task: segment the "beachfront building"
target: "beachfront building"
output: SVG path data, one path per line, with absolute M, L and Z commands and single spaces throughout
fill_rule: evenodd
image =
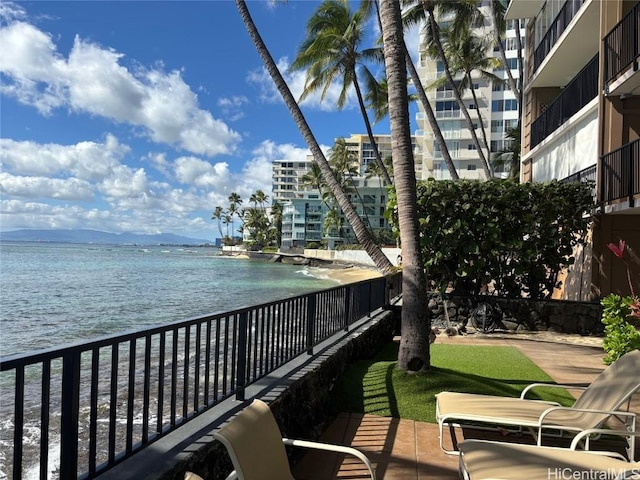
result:
M 468 124 L 457 103 L 450 85 L 429 88 L 439 79 L 445 76 L 443 62 L 429 55 L 424 27 L 419 38 L 419 60 L 417 70 L 459 176 L 463 179 L 484 179 L 485 175 L 481 159 L 474 144 Z M 474 123 L 475 132 L 483 147 L 485 156 L 489 153 L 492 158 L 507 147 L 506 131 L 518 124 L 518 99 L 506 83 L 482 79 L 478 70 L 472 70 L 471 75 L 474 89 L 468 88 L 459 93 Z M 420 178 L 450 179 L 450 174 L 421 103 L 417 102 L 419 110 L 416 115 L 418 147 L 415 151 L 416 171 Z M 524 22 L 512 21 L 507 24 L 504 45 L 508 66 L 514 78 L 519 79 L 518 56 L 516 28 L 520 29 L 521 38 L 525 35 Z M 484 23 L 472 29 L 471 33 L 477 38 L 492 38 L 493 26 L 488 1 L 479 2 L 479 9 L 484 17 Z M 486 57 L 499 57 L 497 49 L 493 47 L 493 42 L 487 42 Z M 507 79 L 507 73 L 503 67 L 493 69 L 492 74 L 501 79 Z M 495 167 L 495 176 L 505 176 L 505 166 Z M 442 17 L 437 19 L 440 26 L 446 26 L 452 18 Z M 462 74 L 453 76 L 456 81 L 461 80 Z M 489 145 L 484 144 L 485 135 Z
M 272 199 L 283 204 L 282 238 L 281 249 L 285 251 L 294 248 L 303 248 L 310 243 L 317 244 L 324 243 L 331 249 L 340 244 L 356 243 L 355 235 L 341 211 L 332 204 L 330 200 L 321 198 L 323 194 L 303 179 L 309 173 L 313 158 L 309 155 L 305 158 L 296 161 L 282 160 L 273 162 Z M 391 238 L 389 224 L 384 215 L 388 194 L 381 178 L 375 174 L 371 165 L 375 163 L 375 154 L 372 143 L 367 135 L 357 134 L 345 138 L 345 145 L 352 155 L 357 174 L 350 178 L 351 188 L 348 194 L 354 207 L 365 223 L 378 238 Z M 383 161 L 391 157 L 391 135 L 376 135 L 374 138 Z
M 625 264 L 610 252 L 606 245 L 623 240 L 639 255 L 640 248 L 640 83 L 638 65 L 640 58 L 640 2 L 625 0 L 511 0 L 506 15 L 509 20 L 527 19 L 522 120 L 521 181 L 545 181 L 556 179 L 567 181 L 591 180 L 595 182 L 594 197 L 596 206 L 589 247 L 580 252 L 579 261 L 568 271 L 558 298 L 579 300 L 594 299 L 612 292 L 630 294 Z M 640 273 L 637 266 L 631 265 L 635 292 L 640 291 Z

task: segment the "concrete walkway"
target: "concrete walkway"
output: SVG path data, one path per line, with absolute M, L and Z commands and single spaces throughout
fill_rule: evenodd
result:
M 444 454 L 439 446 L 437 425 L 414 421 L 342 412 L 323 434 L 321 441 L 353 446 L 363 451 L 376 465 L 378 479 L 458 480 L 458 457 Z M 604 369 L 602 343 L 602 338 L 546 334 L 510 335 L 490 334 L 484 335 L 479 334 L 453 337 L 439 336 L 435 342 L 442 343 L 482 345 L 506 345 L 518 348 L 559 384 L 588 384 Z M 325 453 L 307 453 L 295 467 L 294 474 L 298 480 L 316 480 L 332 478 L 367 478 L 366 471 L 358 460 L 343 459 L 336 455 Z M 632 404 L 632 411 L 640 412 L 640 396 L 636 395 Z M 480 433 L 473 438 L 491 438 L 491 434 Z

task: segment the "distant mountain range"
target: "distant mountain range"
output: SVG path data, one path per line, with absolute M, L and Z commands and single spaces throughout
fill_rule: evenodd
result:
M 62 243 L 82 243 L 105 244 L 170 245 L 195 245 L 212 244 L 213 242 L 208 240 L 191 238 L 168 233 L 151 235 L 149 234 L 137 234 L 126 232 L 118 234 L 86 229 L 66 230 L 62 229 L 48 230 L 36 230 L 25 229 L 0 233 L 0 241 L 7 241 L 57 242 Z

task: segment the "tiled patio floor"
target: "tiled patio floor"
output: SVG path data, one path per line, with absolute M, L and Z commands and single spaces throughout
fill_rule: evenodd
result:
M 368 415 L 345 413 L 339 415 L 324 433 L 320 441 L 353 446 L 363 451 L 375 465 L 378 479 L 393 480 L 398 479 L 441 480 L 458 479 L 457 457 L 444 454 L 439 446 L 437 425 L 433 424 Z M 603 353 L 600 339 L 565 336 L 548 337 L 541 335 L 532 339 L 519 335 L 470 335 L 455 337 L 438 336 L 437 343 L 449 343 L 490 345 L 507 345 L 517 347 L 559 384 L 590 383 L 604 367 L 602 361 Z M 312 453 L 307 455 L 295 466 L 294 473 L 299 480 L 316 480 L 332 478 L 348 479 L 367 478 L 366 471 L 358 459 L 344 459 L 330 453 Z M 631 409 L 640 413 L 640 396 L 635 395 Z M 487 435 L 476 431 L 471 434 L 476 438 Z

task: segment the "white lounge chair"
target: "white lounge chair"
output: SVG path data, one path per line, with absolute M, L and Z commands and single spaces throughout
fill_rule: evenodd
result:
M 295 440 L 283 438 L 276 421 L 268 405 L 258 399 L 254 401 L 234 417 L 218 431 L 213 434 L 214 438 L 223 443 L 229 454 L 235 470 L 228 475 L 227 480 L 235 479 L 244 480 L 294 480 L 288 460 L 285 445 L 322 450 L 355 456 L 363 462 L 371 479 L 375 480 L 375 470 L 373 465 L 363 453 L 356 449 L 349 447 L 302 440 Z M 202 480 L 197 476 L 189 472 L 185 476 L 185 480 Z
M 512 426 L 529 429 L 537 440 L 537 445 L 542 445 L 543 432 L 548 431 L 576 433 L 584 430 L 602 427 L 613 416 L 622 421 L 627 431 L 636 432 L 636 414 L 628 411 L 628 402 L 633 394 L 640 389 L 640 349 L 628 353 L 606 368 L 583 392 L 572 407 L 563 407 L 556 403 L 527 399 L 526 395 L 533 389 L 539 386 L 572 389 L 576 386 L 535 383 L 525 388 L 519 398 L 505 397 L 452 392 L 442 392 L 436 396 L 436 418 L 439 425 L 440 445 L 443 451 L 448 454 L 457 454 L 454 425 L 489 424 L 495 426 Z M 453 449 L 449 450 L 444 447 L 443 433 L 445 424 L 451 427 Z M 628 436 L 629 453 L 632 457 L 635 453 L 635 436 Z M 627 402 L 627 411 L 621 408 Z
M 615 431 L 591 429 L 580 433 L 575 437 L 569 449 L 478 440 L 465 440 L 459 444 L 460 456 L 459 468 L 461 478 L 465 480 L 526 480 L 573 479 L 599 479 L 616 480 L 640 478 L 640 463 L 628 461 L 619 453 L 596 451 L 575 451 L 579 442 L 586 441 L 592 434 L 607 434 L 616 433 Z M 630 432 L 623 431 L 617 433 L 626 435 Z M 633 436 L 640 436 L 636 431 Z

